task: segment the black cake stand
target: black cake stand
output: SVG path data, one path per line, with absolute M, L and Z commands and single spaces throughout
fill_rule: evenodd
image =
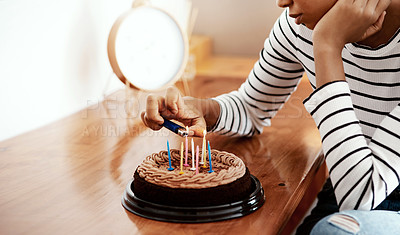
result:
M 132 213 L 145 218 L 167 222 L 188 223 L 197 223 L 212 222 L 242 217 L 251 213 L 258 209 L 263 205 L 265 200 L 264 191 L 260 182 L 255 176 L 251 175 L 252 187 L 252 192 L 246 199 L 227 204 L 212 206 L 183 207 L 163 205 L 150 202 L 141 199 L 135 196 L 132 189 L 133 187 L 133 179 L 130 181 L 125 190 L 122 197 L 122 204 L 125 209 Z

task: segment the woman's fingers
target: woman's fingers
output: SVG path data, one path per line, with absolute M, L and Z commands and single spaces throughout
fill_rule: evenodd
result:
M 146 112 L 142 112 L 141 114 L 141 118 L 144 124 L 148 127 L 154 130 L 160 130 L 163 126 L 157 122 L 151 121 L 147 118 Z
M 346 5 L 351 8 L 354 12 L 354 14 L 358 15 L 363 18 L 366 22 L 372 22 L 371 24 L 378 20 L 380 16 L 387 8 L 391 2 L 391 0 L 354 0 L 353 3 L 350 2 L 346 0 L 342 0 L 341 3 L 342 5 Z
M 194 121 L 193 125 L 189 128 L 189 134 L 196 137 L 203 137 L 203 133 L 206 127 L 206 124 L 204 119 L 200 118 L 195 120 Z
M 190 135 L 195 136 L 202 136 L 203 131 L 206 127 L 206 123 L 203 117 L 200 112 L 195 106 L 186 104 L 178 89 L 173 87 L 168 88 L 166 93 L 165 98 L 161 96 L 149 95 L 146 101 L 146 110 L 141 115 L 142 120 L 145 125 L 154 130 L 158 130 L 162 128 L 162 124 L 164 123 L 164 118 L 173 119 L 178 121 L 191 128 Z
M 355 0 L 353 4 L 354 9 L 356 9 L 363 15 L 364 19 L 373 23 L 376 22 L 381 15 L 387 8 L 390 4 L 392 0 Z
M 391 0 L 378 0 L 376 7 L 375 6 L 377 13 L 378 11 L 378 14 L 381 18 L 382 13 L 388 8 L 391 2 Z
M 368 0 L 354 0 L 352 5 L 355 7 L 357 7 L 359 9 L 364 9 L 368 2 Z
M 147 126 L 153 129 L 160 129 L 164 121 L 160 114 L 165 108 L 164 105 L 164 98 L 160 96 L 150 95 L 147 97 L 146 104 L 146 110 L 144 114 L 142 112 L 142 119 L 146 126 Z
M 386 11 L 385 11 L 391 2 L 391 0 L 369 0 L 367 5 L 365 9 L 366 15 L 366 20 L 370 20 L 371 24 L 366 31 L 364 37 L 362 38 L 366 38 L 376 33 L 381 30 L 386 13 Z
M 169 87 L 167 90 L 166 94 L 165 103 L 168 110 L 173 114 L 177 114 L 179 111 L 179 110 L 183 108 L 183 102 L 182 98 L 178 89 L 174 87 Z
M 386 14 L 386 11 L 384 11 L 379 17 L 377 21 L 368 28 L 365 34 L 365 38 L 366 38 L 376 33 L 382 29 L 383 22 Z

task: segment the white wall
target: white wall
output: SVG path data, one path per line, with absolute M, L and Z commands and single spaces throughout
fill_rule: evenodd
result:
M 132 0 L 121 0 L 115 1 L 97 0 L 3 0 L 0 3 L 0 126 L 0 140 L 37 128 L 84 108 L 88 103 L 95 102 L 100 99 L 112 70 L 109 64 L 107 54 L 107 45 L 108 33 L 115 19 L 132 4 Z M 113 78 L 108 90 L 115 89 L 122 86 L 117 79 Z
M 116 18 L 131 6 L 133 0 L 0 0 L 0 141 L 37 128 L 59 119 L 77 111 L 96 101 L 100 101 L 107 82 L 112 72 L 107 55 L 107 40 L 109 31 Z M 217 54 L 257 56 L 272 25 L 281 10 L 276 8 L 274 0 L 193 0 L 193 5 L 200 10 L 193 32 L 212 36 L 214 41 L 214 52 Z M 116 77 L 112 76 L 107 92 L 123 87 Z
M 214 53 L 222 55 L 234 55 L 256 57 L 262 48 L 265 40 L 269 33 L 273 25 L 283 10 L 276 6 L 275 0 L 192 0 L 193 6 L 199 9 L 198 17 L 194 29 L 194 33 L 199 34 L 203 34 L 212 36 L 214 45 Z

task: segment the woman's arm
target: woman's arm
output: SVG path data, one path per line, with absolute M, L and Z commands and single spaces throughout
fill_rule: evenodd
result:
M 400 106 L 398 106 L 387 116 L 384 119 L 377 128 L 369 144 L 368 144 L 359 124 L 359 120 L 355 114 L 348 84 L 344 81 L 334 81 L 326 84 L 317 89 L 309 98 L 304 101 L 305 106 L 314 119 L 319 129 L 322 140 L 322 145 L 331 180 L 333 184 L 336 197 L 339 206 L 341 210 L 352 209 L 371 210 L 377 206 L 399 185 L 400 165 Z
M 357 0 L 353 1 L 339 0 L 335 5 L 317 24 L 313 33 L 314 54 L 316 70 L 317 89 L 305 102 L 305 106 L 313 117 L 320 131 L 326 160 L 334 187 L 336 197 L 341 210 L 348 209 L 358 209 L 369 210 L 377 206 L 399 184 L 400 164 L 399 158 L 400 146 L 400 108 L 396 107 L 383 121 L 372 138 L 371 143 L 367 144 L 354 111 L 348 85 L 345 81 L 345 77 L 341 53 L 345 43 L 360 41 L 378 31 L 382 25 L 385 15 L 384 11 L 391 0 Z M 381 130 L 391 130 L 390 133 L 386 131 Z
M 214 127 L 213 131 L 221 135 L 236 136 L 250 136 L 262 132 L 263 128 L 271 124 L 271 120 L 288 99 L 297 86 L 303 75 L 304 70 L 298 58 L 299 54 L 296 46 L 299 40 L 296 30 L 300 27 L 289 21 L 288 11 L 284 11 L 275 24 L 264 44 L 264 48 L 260 51 L 259 60 L 255 63 L 246 80 L 237 91 L 222 95 L 214 99 L 220 104 L 221 110 L 220 117 Z
M 270 120 L 284 104 L 291 94 L 296 88 L 304 72 L 304 70 L 296 57 L 296 49 L 294 44 L 297 39 L 297 35 L 289 27 L 288 16 L 286 10 L 278 20 L 265 43 L 263 49 L 260 53 L 259 59 L 255 64 L 247 79 L 237 91 L 222 95 L 212 99 L 199 99 L 192 97 L 181 97 L 177 89 L 170 88 L 165 96 L 149 96 L 147 100 L 146 111 L 142 113 L 142 118 L 145 125 L 155 130 L 161 129 L 163 121 L 162 116 L 180 121 L 187 125 L 194 136 L 201 136 L 204 128 L 222 135 L 237 136 L 250 136 L 256 133 L 260 133 L 264 126 L 270 125 Z M 293 23 L 293 27 L 298 26 Z

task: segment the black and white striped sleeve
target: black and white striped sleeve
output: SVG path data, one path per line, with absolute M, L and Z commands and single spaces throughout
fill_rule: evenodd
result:
M 265 41 L 263 50 L 261 50 L 258 60 L 249 74 L 247 79 L 238 90 L 213 98 L 220 104 L 220 115 L 218 120 L 212 131 L 223 135 L 238 136 L 250 136 L 256 133 L 261 133 L 264 126 L 270 126 L 270 120 L 282 106 L 296 88 L 303 74 L 304 70 L 296 57 L 296 49 L 294 43 L 297 35 L 291 31 L 287 20 L 286 13 L 283 13 L 276 23 L 269 36 Z
M 333 186 L 338 204 L 341 210 L 351 209 L 370 210 L 377 206 L 399 185 L 400 165 L 400 106 L 398 106 L 384 118 L 376 130 L 370 142 L 367 142 L 361 130 L 360 123 L 355 114 L 348 84 L 344 81 L 336 81 L 324 85 L 313 92 L 304 102 L 305 107 L 314 119 L 320 132 L 322 140 L 322 145 Z

